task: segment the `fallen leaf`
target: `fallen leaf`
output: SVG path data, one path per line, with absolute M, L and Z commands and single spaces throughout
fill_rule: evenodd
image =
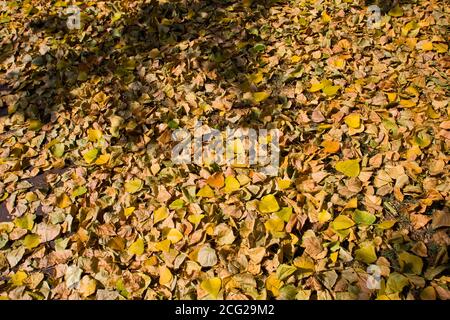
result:
M 168 216 L 169 215 L 168 211 L 166 207 L 161 207 L 154 211 L 153 216 L 153 220 L 154 224 L 156 224 L 161 221 L 165 220 Z
M 204 290 L 215 299 L 216 299 L 220 291 L 222 285 L 222 281 L 221 279 L 217 277 L 213 277 L 213 278 L 206 279 L 202 281 L 200 285 L 203 290 Z
M 262 198 L 260 202 L 259 200 L 258 208 L 261 213 L 272 213 L 278 211 L 280 208 L 278 203 L 274 195 L 270 194 L 263 197 Z
M 356 129 L 360 127 L 361 123 L 360 119 L 360 115 L 356 113 L 355 113 L 348 115 L 345 119 L 345 123 L 351 128 L 352 128 Z
M 335 166 L 335 169 L 349 177 L 356 177 L 359 175 L 360 171 L 359 160 L 357 159 L 353 159 L 355 160 L 346 160 L 337 162 Z
M 159 284 L 162 285 L 166 286 L 170 284 L 172 282 L 173 278 L 173 276 L 170 270 L 165 266 L 163 266 L 159 268 Z
M 224 192 L 227 193 L 231 193 L 240 189 L 240 185 L 238 181 L 235 177 L 231 176 L 227 176 L 229 177 L 226 177 L 225 182 Z
M 183 234 L 179 231 L 176 229 L 171 229 L 168 233 L 166 238 L 171 241 L 172 244 L 176 243 L 183 239 Z
M 143 254 L 145 249 L 144 246 L 144 242 L 142 238 L 138 238 L 135 242 L 132 243 L 128 249 L 128 253 L 131 255 L 134 255 L 139 256 Z
M 143 185 L 143 181 L 139 179 L 134 179 L 125 183 L 125 191 L 129 193 L 133 194 L 140 191 L 142 189 Z

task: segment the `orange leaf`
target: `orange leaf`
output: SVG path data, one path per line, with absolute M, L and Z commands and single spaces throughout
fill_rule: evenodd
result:
M 222 188 L 224 185 L 224 177 L 222 173 L 216 173 L 212 175 L 207 179 L 206 183 L 212 187 L 218 188 Z

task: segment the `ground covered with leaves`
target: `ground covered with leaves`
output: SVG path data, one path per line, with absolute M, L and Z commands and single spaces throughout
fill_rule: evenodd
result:
M 367 4 L 360 0 L 223 1 L 81 1 L 81 30 L 67 29 L 67 1 L 0 1 L 0 299 L 449 299 L 448 255 L 450 216 L 449 150 L 450 132 L 448 24 L 450 8 L 445 0 L 405 1 L 382 16 L 377 29 L 368 28 Z M 282 132 L 279 177 L 264 176 L 256 168 L 209 165 L 176 165 L 171 161 L 172 133 L 177 127 L 193 130 L 195 120 L 216 129 L 247 127 L 258 129 L 278 128 Z

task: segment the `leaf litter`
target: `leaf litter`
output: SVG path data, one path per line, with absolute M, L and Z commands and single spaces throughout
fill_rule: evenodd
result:
M 384 11 L 378 29 L 367 29 L 367 9 L 364 1 L 251 1 L 94 1 L 81 3 L 81 30 L 69 30 L 66 25 L 68 1 L 5 1 L 1 3 L 0 108 L 0 299 L 396 299 L 449 300 L 448 251 L 449 239 L 449 163 L 450 129 L 448 31 L 449 9 L 445 1 L 409 1 Z M 217 129 L 228 126 L 275 127 L 282 131 L 279 177 L 266 176 L 251 167 L 221 167 L 214 164 L 179 166 L 171 162 L 171 134 L 179 126 L 191 130 L 196 119 Z M 369 286 L 373 270 L 379 270 L 379 287 Z

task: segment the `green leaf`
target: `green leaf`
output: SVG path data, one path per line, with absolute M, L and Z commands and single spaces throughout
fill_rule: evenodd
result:
M 184 201 L 181 199 L 177 199 L 173 201 L 169 206 L 170 209 L 174 210 L 178 209 L 182 209 L 184 206 Z
M 354 221 L 358 224 L 369 225 L 373 224 L 376 220 L 376 216 L 366 211 L 363 211 L 356 209 L 353 214 L 352 217 Z
M 256 44 L 255 44 L 253 48 L 253 50 L 257 52 L 261 52 L 265 50 L 266 46 L 264 44 L 260 43 Z
M 84 194 L 87 192 L 87 188 L 84 186 L 80 186 L 75 189 L 74 189 L 72 193 L 72 197 L 75 198 Z
M 65 145 L 62 143 L 56 143 L 52 148 L 52 153 L 56 158 L 60 158 L 64 155 L 65 149 Z
M 404 276 L 399 273 L 396 272 L 392 272 L 394 273 L 391 273 L 387 281 L 386 286 L 386 293 L 397 293 L 402 291 L 404 287 L 408 285 L 409 283 L 408 279 Z
M 407 252 L 403 252 L 398 255 L 399 261 L 400 266 L 403 272 L 408 273 L 413 273 L 419 275 L 422 273 L 423 263 L 422 259 L 419 257 L 415 255 L 411 254 Z
M 34 223 L 35 215 L 28 214 L 18 218 L 16 218 L 14 222 L 17 227 L 31 231 L 33 229 Z
M 97 157 L 99 153 L 99 150 L 96 148 L 90 150 L 85 153 L 84 153 L 83 157 L 88 164 L 92 163 Z
M 286 264 L 282 264 L 278 266 L 276 273 L 278 279 L 281 280 L 287 278 L 294 273 L 298 269 L 294 266 L 291 266 Z

